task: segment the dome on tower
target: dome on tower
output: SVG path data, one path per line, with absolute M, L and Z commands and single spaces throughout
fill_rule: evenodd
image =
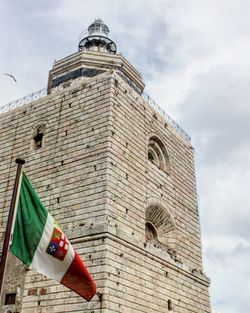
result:
M 80 41 L 78 47 L 78 51 L 84 50 L 88 50 L 104 52 L 115 53 L 117 52 L 116 46 L 113 40 L 109 38 L 109 29 L 107 25 L 100 19 L 98 18 L 88 27 L 87 31 L 84 31 L 80 36 Z

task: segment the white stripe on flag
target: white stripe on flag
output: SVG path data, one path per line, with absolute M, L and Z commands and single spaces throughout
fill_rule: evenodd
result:
M 31 265 L 30 263 L 30 268 L 31 268 L 42 274 L 47 276 L 59 282 L 60 282 L 70 265 L 74 258 L 75 253 L 70 243 L 69 242 L 68 251 L 63 261 L 57 259 L 46 252 L 52 236 L 54 227 L 54 220 L 49 213 L 47 219 L 41 239 L 35 253 Z

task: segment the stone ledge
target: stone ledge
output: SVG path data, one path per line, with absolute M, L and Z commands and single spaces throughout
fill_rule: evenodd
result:
M 130 248 L 162 264 L 168 263 L 166 264 L 171 267 L 199 283 L 208 287 L 210 283 L 210 279 L 199 269 L 193 269 L 178 260 L 172 258 L 170 254 L 159 246 L 154 245 L 156 244 L 148 243 L 144 242 L 135 236 L 133 236 L 122 229 L 120 229 L 115 225 L 105 224 L 101 224 L 95 225 L 91 224 L 86 226 L 86 228 L 77 229 L 69 231 L 69 229 L 66 233 L 71 243 L 78 243 L 86 241 L 99 239 L 103 238 L 107 238 L 113 240 Z

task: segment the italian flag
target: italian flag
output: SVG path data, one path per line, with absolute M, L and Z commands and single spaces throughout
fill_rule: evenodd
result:
M 12 243 L 10 248 L 11 252 L 27 266 L 32 269 L 57 281 L 74 291 L 89 302 L 96 292 L 96 287 L 88 271 L 78 255 L 74 250 L 67 238 L 43 205 L 26 176 L 23 172 L 20 181 L 18 196 L 16 206 L 16 216 Z

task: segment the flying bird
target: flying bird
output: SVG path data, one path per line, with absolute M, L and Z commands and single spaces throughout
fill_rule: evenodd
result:
M 10 77 L 16 82 L 17 82 L 16 78 L 12 75 L 7 73 L 5 73 L 3 74 Z

